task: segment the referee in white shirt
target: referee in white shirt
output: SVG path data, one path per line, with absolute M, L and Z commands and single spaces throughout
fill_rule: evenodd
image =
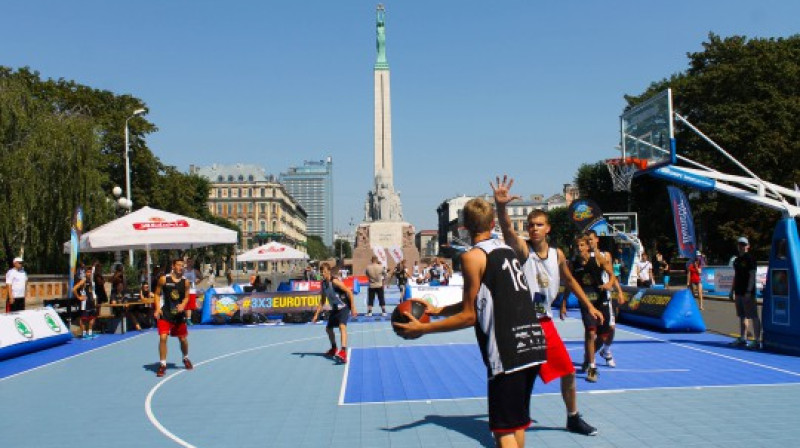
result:
M 13 266 L 6 274 L 6 288 L 8 296 L 6 303 L 6 312 L 21 311 L 25 309 L 25 296 L 27 280 L 27 276 L 23 268 L 23 259 L 19 257 L 13 258 Z

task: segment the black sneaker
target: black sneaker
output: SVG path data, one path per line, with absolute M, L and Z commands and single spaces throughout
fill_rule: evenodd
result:
M 595 436 L 598 432 L 596 428 L 590 425 L 583 420 L 581 415 L 578 412 L 575 416 L 568 416 L 566 427 L 569 432 L 580 434 L 588 436 Z

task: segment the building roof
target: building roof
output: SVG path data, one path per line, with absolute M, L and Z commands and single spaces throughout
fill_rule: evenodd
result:
M 274 181 L 274 176 L 266 174 L 265 169 L 261 166 L 253 164 L 248 164 L 238 163 L 229 165 L 218 164 L 202 167 L 193 167 L 192 173 L 200 176 L 212 182 L 261 182 Z

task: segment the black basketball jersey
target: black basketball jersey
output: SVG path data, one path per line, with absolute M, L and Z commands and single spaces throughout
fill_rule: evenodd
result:
M 96 307 L 96 302 L 94 298 L 94 289 L 91 277 L 91 275 L 86 275 L 84 285 L 77 290 L 79 296 L 86 296 L 86 300 L 80 302 L 80 310 L 94 310 Z M 75 284 L 78 284 L 81 280 L 80 274 L 75 275 Z
M 599 303 L 605 302 L 608 298 L 607 291 L 602 290 L 598 287 L 605 283 L 603 280 L 604 269 L 600 266 L 595 257 L 590 257 L 585 263 L 579 256 L 575 258 L 572 269 L 574 278 L 578 281 L 587 297 L 591 301 Z
M 183 316 L 183 313 L 177 311 L 177 305 L 181 304 L 186 294 L 186 282 L 184 278 L 174 279 L 170 273 L 165 276 L 165 282 L 161 289 L 163 300 L 162 307 L 161 307 L 164 318 L 171 320 L 177 320 L 173 318 Z
M 504 373 L 510 373 L 546 362 L 546 341 L 537 317 L 535 306 L 523 271 L 515 252 L 499 240 L 492 239 L 479 242 L 476 247 L 485 252 L 487 259 L 486 268 L 475 303 L 477 318 L 475 326 L 476 335 L 483 359 L 487 367 L 489 377 Z

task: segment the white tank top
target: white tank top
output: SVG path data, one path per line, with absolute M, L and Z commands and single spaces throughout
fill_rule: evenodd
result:
M 552 304 L 558 295 L 560 286 L 560 274 L 558 264 L 558 254 L 557 249 L 553 247 L 549 247 L 545 258 L 540 257 L 528 242 L 529 255 L 523 267 L 523 271 L 525 274 L 530 287 L 532 296 L 537 293 L 544 294 L 546 301 L 545 312 L 548 317 L 552 318 Z

